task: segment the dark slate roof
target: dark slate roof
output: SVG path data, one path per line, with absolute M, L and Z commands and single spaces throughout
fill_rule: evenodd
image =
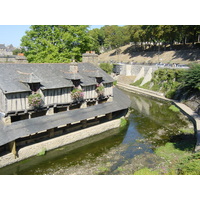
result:
M 15 47 L 11 44 L 7 46 L 7 51 L 11 51 L 15 50 Z
M 10 125 L 6 126 L 0 123 L 0 146 L 17 139 L 21 137 L 29 136 L 30 135 L 34 133 L 53 128 L 59 126 L 65 125 L 73 122 L 77 122 L 86 119 L 100 115 L 106 114 L 117 111 L 121 110 L 126 109 L 130 106 L 130 100 L 123 92 L 116 88 L 114 88 L 114 100 L 111 102 L 109 102 L 88 107 L 88 108 L 72 110 L 64 112 L 54 114 L 54 115 L 45 116 L 29 119 L 15 122 Z
M 37 79 L 42 81 L 40 83 L 47 89 L 61 88 L 66 87 L 72 87 L 73 85 L 70 79 L 72 75 L 70 71 L 70 64 L 66 63 L 56 64 L 58 63 L 52 64 L 54 63 L 34 64 L 30 63 L 26 64 L 1 63 L 0 63 L 0 89 L 5 93 L 11 93 L 29 91 L 29 88 L 23 83 L 30 78 L 30 74 L 34 74 Z M 94 75 L 97 71 L 102 76 L 105 83 L 113 82 L 113 79 L 101 69 L 90 63 L 78 63 L 78 73 L 74 76 L 81 78 L 81 82 L 83 86 L 86 85 L 92 85 L 96 83 Z

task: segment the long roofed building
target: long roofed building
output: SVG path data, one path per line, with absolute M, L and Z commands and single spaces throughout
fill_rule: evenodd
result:
M 0 167 L 7 165 L 1 164 L 1 160 L 11 152 L 14 154 L 16 161 L 22 159 L 18 153 L 20 149 L 43 141 L 47 141 L 74 131 L 102 123 L 117 118 L 127 112 L 130 102 L 127 96 L 113 86 L 113 79 L 96 65 L 92 63 L 84 62 L 80 63 L 72 62 L 73 63 L 52 64 L 48 63 L 40 64 L 24 64 L 0 63 L 0 152 Z M 9 161 L 8 164 L 14 162 Z

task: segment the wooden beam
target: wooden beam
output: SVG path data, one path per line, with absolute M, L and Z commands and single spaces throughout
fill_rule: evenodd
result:
M 17 157 L 16 144 L 16 142 L 14 141 L 10 142 L 9 145 L 10 151 L 14 154 L 15 158 Z

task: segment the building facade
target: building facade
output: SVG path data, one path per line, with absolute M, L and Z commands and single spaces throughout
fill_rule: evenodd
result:
M 13 50 L 17 49 L 15 47 L 14 48 L 12 44 L 7 46 L 3 45 L 5 44 L 0 44 L 0 63 L 28 63 L 28 62 L 25 56 L 23 56 L 25 55 L 21 53 L 17 55 L 13 55 Z

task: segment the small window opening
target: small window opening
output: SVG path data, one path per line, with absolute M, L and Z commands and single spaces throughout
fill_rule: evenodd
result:
M 98 84 L 102 83 L 103 80 L 102 77 L 96 77 L 96 80 Z
M 75 87 L 78 87 L 80 84 L 80 79 L 78 80 L 72 80 L 73 83 Z
M 37 92 L 40 88 L 40 83 L 29 83 L 30 88 L 32 92 Z

